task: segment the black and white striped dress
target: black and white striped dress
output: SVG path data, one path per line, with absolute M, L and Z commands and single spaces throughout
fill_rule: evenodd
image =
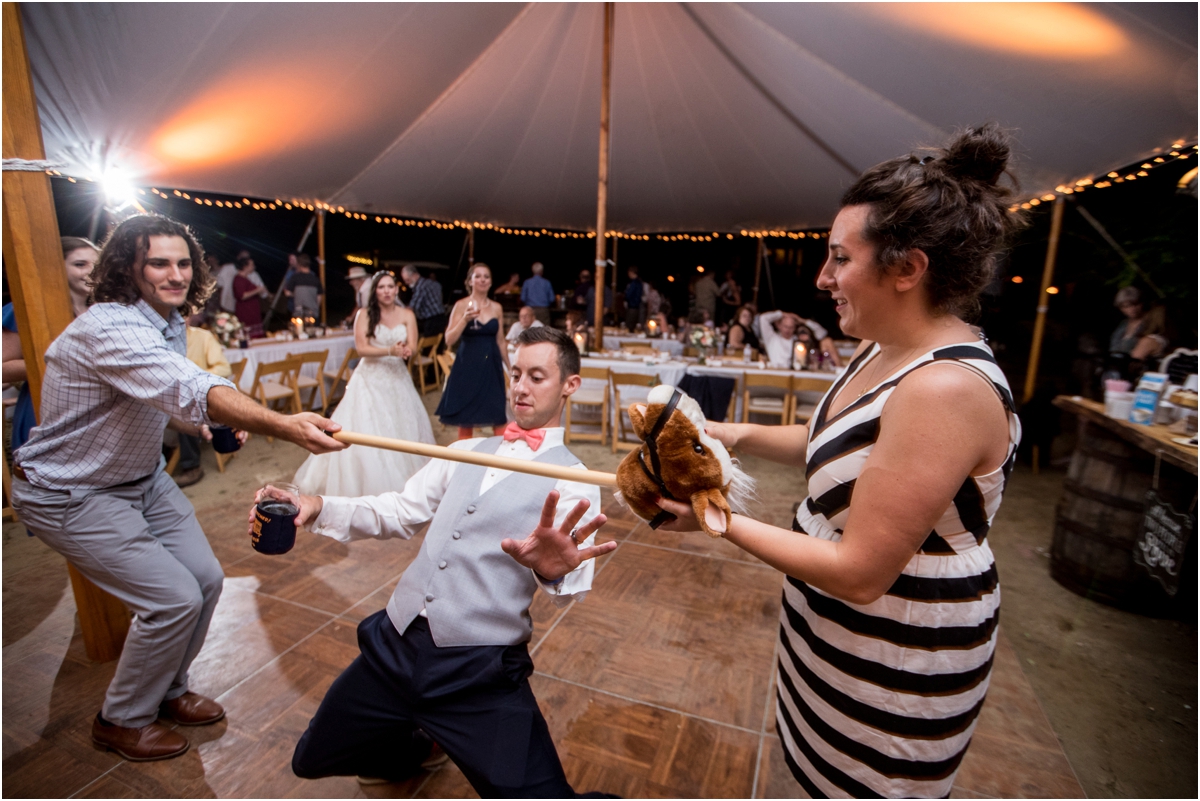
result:
M 812 797 L 946 797 L 971 738 L 988 687 L 997 633 L 1000 593 L 994 560 L 986 539 L 1014 461 L 1020 428 L 1005 378 L 985 343 L 974 342 L 941 347 L 918 357 L 832 417 L 827 412 L 834 397 L 879 349 L 875 344 L 856 358 L 819 404 L 810 424 L 807 469 L 809 497 L 800 505 L 793 528 L 810 536 L 836 541 L 842 535 L 855 483 L 878 437 L 881 411 L 902 377 L 926 364 L 954 359 L 989 378 L 1009 414 L 1010 450 L 1003 466 L 984 476 L 968 477 L 928 538 L 885 595 L 867 606 L 847 603 L 789 576 L 785 582 L 779 644 L 778 729 L 788 763 L 800 784 Z

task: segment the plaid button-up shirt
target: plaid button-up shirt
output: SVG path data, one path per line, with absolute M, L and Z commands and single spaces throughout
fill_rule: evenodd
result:
M 416 283 L 413 289 L 410 305 L 417 319 L 425 319 L 446 313 L 442 295 L 442 286 L 433 279 L 421 278 Z
M 145 477 L 160 467 L 163 430 L 170 416 L 197 426 L 212 423 L 207 415 L 207 392 L 216 385 L 234 388 L 230 382 L 202 370 L 186 359 L 186 324 L 176 310 L 166 320 L 141 298 L 134 305 L 101 302 L 76 319 L 53 343 L 46 353 L 46 373 L 42 389 L 41 424 L 34 428 L 27 443 L 14 454 L 32 484 L 47 489 L 60 490 L 105 488 Z

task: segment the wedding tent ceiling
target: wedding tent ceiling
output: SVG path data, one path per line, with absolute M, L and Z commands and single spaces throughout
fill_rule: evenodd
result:
M 47 154 L 74 175 L 121 175 L 134 183 L 259 197 L 322 200 L 359 211 L 582 230 L 594 225 L 603 15 L 600 4 L 24 3 L 22 10 Z M 939 143 L 957 127 L 993 120 L 1016 131 L 1019 141 L 1018 173 L 1026 196 L 1132 163 L 1197 134 L 1196 4 L 620 4 L 615 15 L 609 220 L 612 229 L 631 231 L 826 227 L 853 172 L 922 144 Z

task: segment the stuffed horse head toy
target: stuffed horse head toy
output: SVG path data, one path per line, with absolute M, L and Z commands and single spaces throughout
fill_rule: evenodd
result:
M 690 503 L 701 526 L 711 537 L 719 537 L 728 530 L 733 511 L 741 512 L 753 493 L 754 481 L 738 467 L 724 446 L 705 432 L 705 417 L 696 401 L 670 385 L 659 385 L 651 390 L 645 403 L 633 403 L 628 410 L 635 433 L 644 443 L 624 458 L 617 470 L 617 499 L 654 528 L 675 518 L 657 505 L 656 500 L 662 497 Z

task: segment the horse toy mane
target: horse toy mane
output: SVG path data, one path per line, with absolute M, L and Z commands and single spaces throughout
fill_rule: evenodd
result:
M 733 511 L 743 512 L 754 491 L 754 480 L 744 473 L 722 444 L 705 432 L 705 417 L 697 401 L 670 385 L 659 385 L 652 389 L 645 403 L 633 403 L 628 410 L 635 433 L 644 443 L 624 458 L 617 470 L 617 499 L 654 528 L 675 518 L 657 505 L 656 499 L 665 497 L 689 503 L 704 531 L 714 538 L 728 531 Z

